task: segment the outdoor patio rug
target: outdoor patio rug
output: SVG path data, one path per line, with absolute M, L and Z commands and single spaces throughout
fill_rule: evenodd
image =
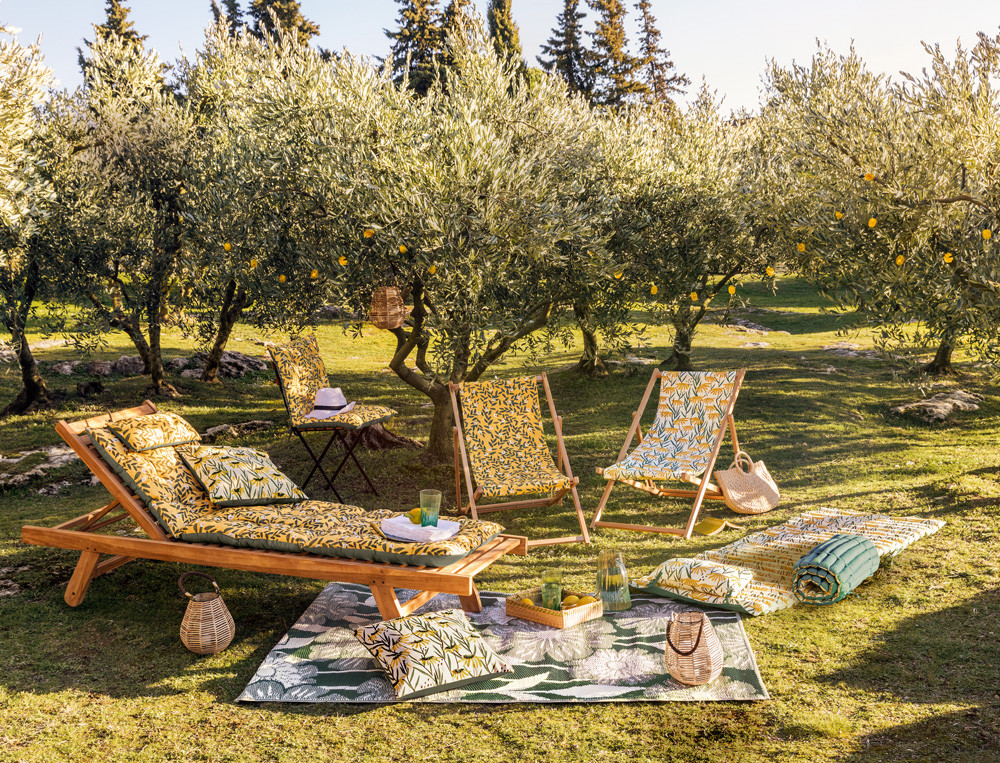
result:
M 686 687 L 673 680 L 664 670 L 664 642 L 666 623 L 670 613 L 695 608 L 663 598 L 636 596 L 631 609 L 560 631 L 505 615 L 505 593 L 481 592 L 483 612 L 468 615 L 491 645 L 514 668 L 514 672 L 457 689 L 408 701 L 498 703 L 521 702 L 554 702 L 759 700 L 769 698 L 738 614 L 719 610 L 707 610 L 725 651 L 724 672 L 715 682 L 699 687 Z M 383 703 L 396 701 L 389 682 L 353 634 L 356 628 L 381 619 L 369 589 L 359 585 L 330 583 L 266 658 L 237 701 Z M 440 594 L 417 612 L 460 607 L 457 597 Z M 413 592 L 399 592 L 401 599 Z

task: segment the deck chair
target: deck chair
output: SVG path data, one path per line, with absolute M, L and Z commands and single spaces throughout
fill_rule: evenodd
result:
M 596 470 L 608 481 L 590 526 L 674 534 L 690 539 L 704 499 L 723 500 L 722 492 L 710 479 L 728 427 L 736 453 L 739 449 L 733 410 L 745 372 L 662 372 L 658 369 L 653 372 L 615 465 Z M 693 498 L 694 502 L 685 528 L 677 528 L 609 522 L 600 519 L 613 487 L 618 481 L 659 497 Z M 657 379 L 661 380 L 656 416 L 645 436 L 641 433 L 640 422 Z M 669 480 L 686 482 L 697 486 L 694 490 L 659 486 L 658 483 Z M 640 442 L 630 454 L 628 449 L 636 435 Z
M 349 443 L 344 435 L 346 431 L 359 430 L 389 420 L 397 411 L 378 405 L 356 404 L 350 411 L 323 419 L 306 418 L 313 411 L 316 391 L 328 385 L 328 378 L 315 336 L 302 337 L 285 346 L 273 345 L 268 348 L 276 378 L 290 421 L 289 431 L 297 436 L 313 461 L 313 466 L 302 485 L 303 490 L 318 470 L 339 501 L 343 500 L 334 483 L 348 461 L 352 460 L 373 494 L 378 495 L 378 491 L 354 454 L 358 440 Z M 323 467 L 322 462 L 335 441 L 343 448 L 343 456 L 330 476 Z M 310 432 L 330 432 L 330 438 L 317 456 L 304 435 Z
M 507 553 L 526 554 L 526 537 L 499 534 L 463 558 L 446 566 L 431 567 L 333 557 L 305 552 L 275 551 L 206 542 L 181 541 L 168 534 L 137 495 L 118 476 L 96 450 L 85 430 L 102 428 L 111 422 L 158 412 L 156 406 L 147 400 L 142 406 L 76 422 L 59 421 L 55 429 L 111 493 L 112 500 L 105 506 L 50 528 L 29 525 L 22 528 L 22 543 L 80 551 L 80 556 L 65 593 L 65 600 L 71 607 L 81 604 L 92 580 L 138 558 L 369 585 L 382 617 L 388 620 L 409 614 L 441 592 L 458 595 L 464 610 L 476 613 L 482 608 L 473 577 Z M 131 519 L 148 537 L 111 534 L 108 529 L 128 527 L 117 523 Z M 396 588 L 417 590 L 417 595 L 402 603 L 397 597 Z
M 562 417 L 557 415 L 546 374 L 538 376 L 483 382 L 450 383 L 449 388 L 455 423 L 454 432 L 456 503 L 463 514 L 471 510 L 474 519 L 483 513 L 508 509 L 555 505 L 571 492 L 581 531 L 579 535 L 529 540 L 528 546 L 547 545 L 582 541 L 589 544 L 590 540 L 577 491 L 578 478 L 573 476 L 562 435 Z M 557 439 L 558 466 L 554 463 L 545 438 L 539 403 L 538 383 L 544 388 Z M 481 505 L 478 500 L 539 494 L 546 497 Z M 469 500 L 463 505 L 461 483 L 463 471 Z

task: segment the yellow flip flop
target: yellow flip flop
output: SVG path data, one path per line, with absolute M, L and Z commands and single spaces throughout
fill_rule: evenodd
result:
M 708 516 L 702 519 L 694 525 L 693 530 L 704 535 L 715 535 L 727 528 L 732 529 L 744 530 L 745 526 L 736 524 L 731 522 L 726 519 Z

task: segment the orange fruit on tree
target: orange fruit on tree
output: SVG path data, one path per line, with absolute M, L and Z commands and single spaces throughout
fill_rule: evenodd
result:
M 287 279 L 285 275 L 281 273 L 278 277 L 279 284 L 280 283 L 285 283 Z
M 873 217 L 869 219 L 868 224 L 868 228 L 872 228 L 876 227 L 877 223 L 877 218 Z
M 766 271 L 765 271 L 767 276 L 769 277 L 773 277 L 775 273 L 775 272 L 772 266 L 767 266 Z
M 696 302 L 698 299 L 698 294 L 695 290 L 690 293 L 690 297 L 693 302 Z
M 730 285 L 728 288 L 728 293 L 731 295 L 735 295 L 736 291 L 736 289 L 735 285 Z
M 319 272 L 317 269 L 313 269 L 310 274 L 310 278 L 314 280 L 318 278 Z
M 864 179 L 869 182 L 873 181 L 875 177 L 874 174 L 869 172 L 864 175 Z
M 226 252 L 232 251 L 231 250 L 232 246 L 229 242 L 225 242 L 223 247 Z
M 428 269 L 428 273 L 431 275 L 435 274 L 437 269 L 435 265 L 431 265 Z
M 943 258 L 945 263 L 946 263 L 950 264 L 953 260 L 954 259 L 952 253 L 948 252 L 947 254 L 946 252 Z
M 257 260 L 255 258 L 251 258 L 249 262 L 249 263 L 251 270 L 256 269 L 256 268 L 258 264 Z
M 835 218 L 840 221 L 843 217 L 843 213 L 839 211 L 835 211 Z
M 348 263 L 346 256 L 342 255 L 338 258 L 338 264 L 343 267 L 345 267 Z
M 982 231 L 982 235 L 983 239 L 988 240 L 990 239 L 992 234 L 990 229 L 985 229 Z
M 401 254 L 405 254 L 407 252 L 407 248 L 406 246 L 401 244 L 398 249 Z
M 363 234 L 364 238 L 368 239 L 374 236 L 374 231 L 371 229 L 366 229 Z
M 618 270 L 620 271 L 613 272 L 615 273 L 613 274 L 615 279 L 621 279 L 623 276 L 623 271 Z
M 898 266 L 902 266 L 905 260 L 903 254 L 902 256 L 901 254 L 896 257 L 895 261 L 897 265 Z
M 657 294 L 658 290 L 657 286 L 655 284 L 651 286 L 650 290 L 650 294 L 655 296 Z

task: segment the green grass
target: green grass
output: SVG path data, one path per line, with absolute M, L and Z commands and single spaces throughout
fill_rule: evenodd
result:
M 183 649 L 177 633 L 185 604 L 175 581 L 190 566 L 135 561 L 94 582 L 83 605 L 69 609 L 61 597 L 76 560 L 71 552 L 20 545 L 20 525 L 56 523 L 102 504 L 104 488 L 82 484 L 88 472 L 76 463 L 49 476 L 75 483 L 57 497 L 39 496 L 36 485 L 0 493 L 0 573 L 21 587 L 14 596 L 0 597 L 0 761 L 103 760 L 512 760 L 561 759 L 596 760 L 1000 760 L 1000 615 L 997 451 L 1000 405 L 991 393 L 979 411 L 937 428 L 890 416 L 888 407 L 913 397 L 880 360 L 832 356 L 821 349 L 851 330 L 850 317 L 821 312 L 823 302 L 801 282 L 783 278 L 775 295 L 747 286 L 755 311 L 744 317 L 789 335 L 753 336 L 709 321 L 696 336 L 695 364 L 700 368 L 749 368 L 736 410 L 740 438 L 753 456 L 764 458 L 783 491 L 783 503 L 769 515 L 745 518 L 752 531 L 820 506 L 942 518 L 949 523 L 941 532 L 918 542 L 845 602 L 830 608 L 797 608 L 744 622 L 773 700 L 759 703 L 436 706 L 238 705 L 233 702 L 266 654 L 321 589 L 319 581 L 214 570 L 238 629 L 233 646 L 217 656 L 199 658 Z M 646 368 L 593 381 L 563 369 L 575 360 L 576 349 L 552 353 L 531 364 L 514 357 L 496 370 L 503 376 L 548 369 L 585 512 L 590 517 L 604 485 L 593 469 L 613 461 L 648 377 Z M 511 591 L 533 584 L 543 566 L 561 565 L 570 586 L 592 587 L 598 549 L 623 550 L 630 569 L 644 572 L 668 556 L 689 555 L 733 540 L 735 532 L 685 542 L 651 534 L 598 530 L 592 546 L 555 546 L 499 562 L 478 578 L 482 588 Z M 398 431 L 422 439 L 431 416 L 425 400 L 385 370 L 392 336 L 372 329 L 353 340 L 331 323 L 317 332 L 334 382 L 355 396 L 396 407 Z M 180 412 L 200 428 L 254 418 L 272 419 L 278 426 L 244 440 L 267 450 L 294 479 L 306 476 L 300 446 L 283 432 L 284 410 L 269 375 L 219 386 L 178 379 L 185 396 L 162 406 Z M 144 379 L 114 379 L 100 398 L 85 404 L 74 397 L 78 377 L 52 378 L 66 393 L 57 411 L 0 421 L 0 447 L 4 454 L 57 442 L 52 422 L 134 404 L 143 398 Z M 410 508 L 420 487 L 440 485 L 454 506 L 452 468 L 427 468 L 411 450 L 364 455 L 364 463 L 383 488 L 381 498 L 357 497 L 367 508 Z M 622 521 L 679 523 L 684 506 L 616 487 L 606 516 Z M 510 531 L 532 535 L 570 532 L 573 522 L 568 504 L 557 510 L 497 514 Z M 959 383 L 967 390 L 992 393 L 987 379 L 966 363 Z M 242 327 L 232 348 L 258 352 L 254 333 Z M 650 351 L 666 355 L 669 337 L 652 326 Z M 188 352 L 192 346 L 169 334 L 167 357 Z M 16 390 L 16 373 L 0 376 L 0 400 Z M 40 350 L 45 361 L 74 357 L 70 348 Z M 103 357 L 133 353 L 119 338 Z M 771 347 L 745 350 L 740 345 L 762 339 Z M 720 504 L 709 504 L 709 514 L 731 516 Z M 870 345 L 870 337 L 856 332 L 850 339 Z

